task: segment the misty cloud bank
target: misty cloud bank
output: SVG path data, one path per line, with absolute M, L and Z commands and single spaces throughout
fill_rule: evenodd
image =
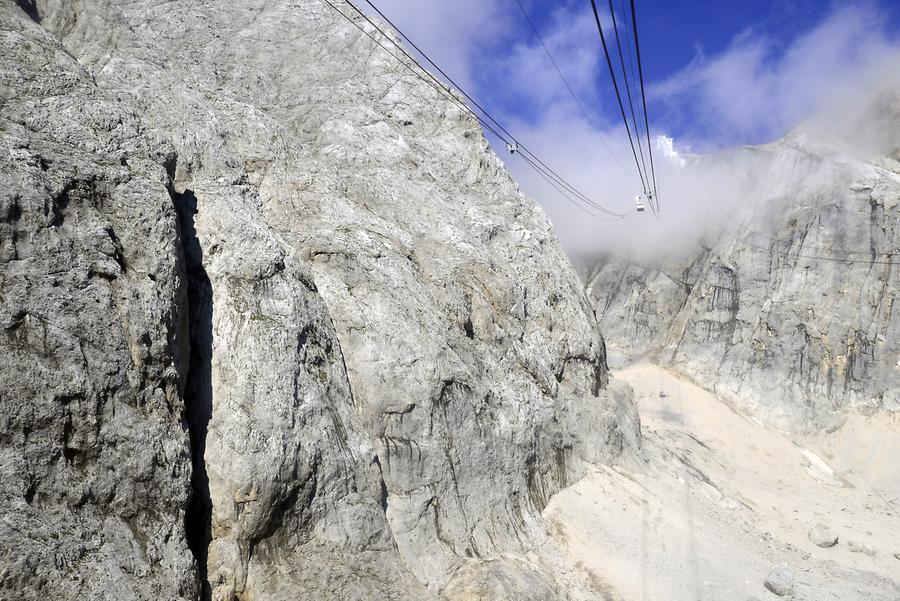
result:
M 844 8 L 830 14 L 817 26 L 799 37 L 777 57 L 767 54 L 765 38 L 753 39 L 746 33 L 721 55 L 699 58 L 669 80 L 651 88 L 655 106 L 668 105 L 670 109 L 654 119 L 654 140 L 666 134 L 667 118 L 691 110 L 698 120 L 717 125 L 706 139 L 676 140 L 667 158 L 664 140 L 655 153 L 662 212 L 659 222 L 649 213 L 631 215 L 622 223 L 599 222 L 570 205 L 522 163 L 506 160 L 524 192 L 538 199 L 552 219 L 567 250 L 576 258 L 609 252 L 642 256 L 690 252 L 717 236 L 737 233 L 745 209 L 763 202 L 792 202 L 787 191 L 813 185 L 816 172 L 792 173 L 773 163 L 777 154 L 757 153 L 740 145 L 723 149 L 722 140 L 739 140 L 738 131 L 753 132 L 755 139 L 776 140 L 792 131 L 861 160 L 877 160 L 899 144 L 900 40 L 890 37 L 880 17 L 870 8 Z M 536 123 L 517 123 L 527 131 L 531 146 L 544 150 L 551 163 L 562 165 L 561 172 L 586 194 L 615 210 L 634 210 L 633 198 L 640 188 L 623 128 L 610 126 L 604 134 L 620 161 L 610 156 L 578 114 L 554 103 Z M 708 151 L 697 155 L 695 149 Z
M 536 199 L 550 216 L 566 249 L 575 257 L 611 252 L 639 255 L 690 252 L 713 236 L 730 235 L 743 208 L 761 202 L 791 202 L 784 192 L 797 183 L 761 154 L 743 146 L 744 142 L 772 142 L 793 131 L 865 161 L 884 155 L 897 144 L 900 79 L 900 40 L 873 4 L 842 5 L 827 13 L 819 23 L 785 45 L 751 29 L 737 36 L 726 50 L 714 55 L 698 54 L 691 63 L 663 82 L 648 82 L 653 141 L 691 124 L 692 135 L 654 149 L 662 212 L 659 222 L 648 212 L 636 215 L 633 198 L 642 190 L 622 123 L 607 121 L 600 115 L 618 115 L 618 107 L 602 106 L 598 85 L 609 85 L 591 15 L 576 3 L 556 9 L 541 34 L 592 119 L 590 124 L 569 95 L 539 44 L 534 38 L 509 37 L 521 16 L 507 0 L 442 0 L 428 3 L 427 9 L 414 0 L 384 0 L 385 13 L 398 16 L 397 24 L 419 40 L 428 40 L 428 52 L 456 78 L 482 99 L 521 141 L 587 196 L 612 210 L 629 213 L 627 220 L 613 223 L 598 220 L 575 207 L 496 140 L 490 140 L 526 194 Z M 513 40 L 498 60 L 496 39 Z

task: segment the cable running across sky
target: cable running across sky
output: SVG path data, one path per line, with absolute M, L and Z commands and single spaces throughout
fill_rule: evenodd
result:
M 644 81 L 636 17 L 635 1 L 631 0 L 631 10 L 633 34 L 638 67 L 639 79 L 644 116 L 651 172 L 653 187 L 653 197 L 657 204 L 657 213 L 659 210 L 659 198 L 654 165 L 647 107 Z
M 628 73 L 626 67 L 614 8 L 613 7 L 612 0 L 608 0 L 608 2 L 618 54 L 623 76 L 625 89 L 635 134 L 638 139 L 638 149 L 642 168 L 645 175 L 647 172 L 647 166 L 645 160 L 642 144 L 640 142 L 640 130 L 637 119 L 635 115 L 634 104 L 631 91 L 631 82 L 629 82 Z M 652 195 L 647 198 L 651 203 L 652 209 Z M 648 188 L 644 192 L 650 192 L 648 178 Z
M 646 98 L 638 38 L 634 0 L 631 0 L 631 15 L 634 46 L 634 52 L 637 59 L 638 75 L 643 113 L 644 129 L 646 136 L 650 168 L 648 172 L 643 146 L 641 127 L 636 115 L 631 87 L 625 62 L 621 39 L 628 36 L 620 36 L 612 0 L 608 0 L 608 8 L 613 27 L 625 91 L 632 117 L 630 126 L 614 64 L 603 28 L 596 0 L 590 0 L 596 25 L 618 104 L 622 121 L 625 127 L 637 171 L 641 180 L 643 194 L 657 219 L 659 204 L 648 117 L 646 105 Z M 642 207 L 639 196 L 638 211 Z M 627 19 L 623 14 L 623 24 Z M 632 47 L 627 46 L 630 53 Z
M 521 1 L 522 0 L 515 0 L 534 34 L 570 95 L 584 117 L 586 121 L 592 128 L 603 145 L 615 161 L 623 170 L 628 171 L 610 147 L 594 121 L 589 115 L 566 78 L 563 74 L 558 64 L 545 43 L 540 33 Z
M 448 87 L 431 73 L 420 66 L 414 57 L 402 46 L 389 36 L 384 36 L 386 40 L 398 49 L 404 56 L 421 69 L 423 73 L 440 87 L 445 96 L 449 94 L 449 98 L 475 117 L 485 128 L 511 148 L 515 148 L 523 159 L 530 158 L 526 162 L 529 166 L 538 171 L 543 178 L 549 178 L 573 196 L 597 211 L 619 220 L 626 218 L 627 214 L 614 212 L 594 201 L 571 184 L 525 146 L 440 67 L 432 59 L 369 0 L 364 1 L 433 67 L 455 87 L 484 117 L 475 112 L 472 108 L 461 102 L 452 93 Z M 380 32 L 380 28 L 352 2 L 345 0 L 347 4 L 360 16 Z M 359 25 L 342 12 L 329 0 L 323 0 L 328 5 L 362 30 Z M 392 57 L 403 62 L 400 58 L 388 51 Z M 388 50 L 383 44 L 375 40 L 383 49 Z M 418 77 L 424 79 L 422 75 L 414 71 Z M 567 194 L 566 199 L 571 200 Z M 407 63 L 407 68 L 412 69 Z M 583 210 L 583 206 L 577 205 Z M 588 213 L 596 217 L 592 212 Z
M 595 0 L 591 0 L 594 15 L 610 74 L 612 80 L 622 119 L 625 125 L 634 160 L 640 177 L 644 194 L 648 189 L 635 147 L 634 142 L 628 122 L 624 107 L 619 89 L 618 83 L 612 63 Z

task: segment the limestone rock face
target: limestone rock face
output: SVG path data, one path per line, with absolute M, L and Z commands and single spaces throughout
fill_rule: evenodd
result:
M 14 322 L 37 328 L 20 313 L 30 302 L 55 319 L 66 315 L 75 329 L 52 369 L 72 363 L 87 377 L 114 379 L 140 400 L 116 403 L 115 446 L 95 437 L 77 443 L 111 462 L 105 470 L 139 522 L 157 530 L 133 536 L 150 559 L 136 578 L 134 598 L 293 599 L 396 599 L 461 598 L 470 574 L 478 574 L 477 589 L 502 599 L 534 581 L 553 599 L 567 594 L 538 563 L 518 559 L 545 537 L 539 512 L 553 493 L 577 475 L 579 462 L 609 460 L 639 444 L 639 422 L 627 389 L 608 381 L 604 344 L 591 308 L 542 211 L 520 194 L 474 121 L 454 102 L 419 79 L 372 41 L 389 39 L 361 20 L 351 23 L 320 0 L 174 3 L 157 0 L 22 1 L 24 12 L 3 0 L 4 16 L 77 73 L 77 89 L 61 91 L 55 113 L 59 136 L 69 136 L 70 113 L 91 110 L 83 98 L 107 97 L 128 116 L 97 109 L 106 121 L 93 127 L 142 160 L 116 154 L 104 173 L 129 174 L 91 214 L 87 191 L 67 206 L 94 221 L 69 235 L 94 238 L 58 250 L 66 266 L 44 267 L 57 213 L 50 209 L 26 248 L 21 241 L 25 217 L 4 220 L 4 309 Z M 76 404 L 54 400 L 74 380 L 33 377 L 43 388 L 28 392 L 15 378 L 45 361 L 46 327 L 0 376 L 19 401 L 2 395 L 3 408 L 22 405 L 19 433 L 6 449 L 23 449 L 3 467 L 20 479 L 27 453 L 41 453 L 34 432 L 95 436 L 89 425 L 68 428 L 62 416 Z M 53 581 L 35 582 L 28 571 L 0 572 L 0 584 L 16 591 L 35 586 L 57 598 L 121 598 L 118 590 L 65 588 L 63 568 L 54 570 Z M 86 293 L 74 283 L 58 292 L 69 303 L 56 309 L 36 287 L 12 282 L 14 272 L 67 282 L 82 261 L 86 272 L 102 270 Z M 3 104 L 5 119 L 30 119 L 42 102 L 26 85 L 18 92 L 30 105 Z M 48 478 L 62 478 L 70 462 L 60 441 L 61 458 L 46 456 Z M 3 540 L 37 547 L 37 526 Z M 86 164 L 99 163 L 100 149 L 73 141 Z M 103 342 L 104 368 L 89 362 L 92 336 Z M 42 520 L 62 505 L 55 496 L 33 511 Z M 38 268 L 22 263 L 27 247 L 44 250 Z M 27 482 L 3 508 L 27 505 Z M 57 413 L 31 418 L 42 398 Z M 22 127 L 37 144 L 54 133 Z M 101 217 L 109 222 L 117 237 L 104 243 Z M 101 470 L 100 459 L 78 455 L 88 470 Z M 60 167 L 83 173 L 76 153 Z M 171 454 L 150 459 L 150 440 Z M 146 455 L 139 472 L 121 471 Z M 35 62 L 20 61 L 23 70 L 39 73 Z M 132 121 L 136 139 L 120 141 Z M 90 304 L 102 291 L 108 304 Z M 109 531 L 117 545 L 130 539 Z M 86 396 L 101 385 L 85 383 Z
M 738 175 L 735 185 L 747 190 L 740 211 L 716 211 L 714 199 L 702 198 L 721 227 L 701 247 L 685 256 L 637 263 L 614 259 L 599 262 L 587 287 L 614 355 L 633 356 L 646 353 L 677 369 L 746 410 L 785 427 L 828 427 L 848 408 L 897 410 L 900 406 L 900 315 L 896 303 L 900 289 L 900 165 L 893 155 L 870 162 L 858 161 L 800 131 L 777 143 L 744 151 L 728 158 Z
M 137 115 L 112 94 L 96 88 L 87 72 L 44 30 L 9 2 L 0 3 L 0 182 L 0 437 L 0 599 L 190 598 L 200 590 L 183 530 L 191 475 L 188 434 L 183 426 L 183 394 L 188 366 L 187 301 L 181 245 L 172 202 L 165 185 L 173 150 L 147 136 Z

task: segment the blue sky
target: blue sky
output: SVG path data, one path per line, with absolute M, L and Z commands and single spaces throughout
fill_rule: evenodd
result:
M 751 34 L 766 35 L 772 44 L 774 53 L 803 31 L 816 25 L 827 11 L 827 4 L 816 0 L 754 0 L 743 2 L 732 1 L 696 0 L 688 2 L 673 2 L 669 0 L 639 0 L 637 4 L 643 55 L 644 74 L 648 81 L 663 81 L 683 69 L 699 57 L 721 54 L 738 38 Z M 579 12 L 586 14 L 591 10 L 588 2 L 541 2 L 532 0 L 526 3 L 527 10 L 543 35 L 560 28 L 558 13 L 563 6 L 567 17 Z M 532 33 L 523 17 L 520 23 L 513 23 L 507 32 L 510 37 L 516 37 L 528 44 L 534 44 Z M 503 52 L 503 45 L 485 50 L 479 58 L 486 63 L 494 62 Z M 597 85 L 608 92 L 612 90 L 604 70 Z M 519 9 L 510 1 L 513 22 L 518 15 Z M 596 43 L 596 53 L 601 53 L 600 43 L 595 33 L 591 31 Z M 478 81 L 480 87 L 489 88 L 489 80 Z M 602 11 L 608 10 L 606 0 L 599 2 Z M 617 11 L 621 5 L 614 1 Z M 606 100 L 612 102 L 611 96 Z
M 853 67 L 860 34 L 896 39 L 900 25 L 900 7 L 884 1 L 828 2 L 817 0 L 678 1 L 664 0 L 637 0 L 645 79 L 651 88 L 650 101 L 654 126 L 677 137 L 717 146 L 766 141 L 765 137 L 784 134 L 765 126 L 754 132 L 717 132 L 662 94 L 659 86 L 691 69 L 757 45 L 764 47 L 759 57 L 758 70 L 776 70 L 798 41 L 812 34 L 844 8 L 843 23 L 850 31 L 832 33 L 839 54 L 846 53 L 847 64 L 833 57 L 831 74 L 839 77 L 848 66 Z M 567 93 L 555 74 L 514 0 L 374 0 L 383 11 L 454 77 L 492 111 L 500 111 L 515 120 L 538 121 L 548 99 Z M 618 113 L 588 0 L 522 0 L 529 13 L 583 102 L 605 123 L 615 123 Z M 606 13 L 606 2 L 600 0 L 601 14 Z M 624 4 L 621 0 L 613 0 L 617 9 Z M 783 123 L 781 130 L 796 123 Z
M 798 34 L 816 25 L 828 11 L 828 3 L 817 0 L 773 0 L 727 1 L 695 0 L 688 2 L 674 2 L 662 0 L 644 0 L 638 3 L 641 32 L 648 56 L 647 76 L 654 79 L 662 79 L 681 69 L 691 61 L 697 53 L 715 54 L 725 51 L 735 37 L 750 31 L 769 33 L 773 41 L 788 42 Z
M 826 100 L 883 68 L 889 56 L 900 56 L 900 5 L 886 0 L 846 0 L 832 3 L 815 0 L 672 1 L 668 0 L 636 0 L 641 46 L 653 139 L 660 135 L 673 137 L 680 152 L 706 152 L 738 145 L 774 141 L 818 112 Z M 640 190 L 588 0 L 521 0 L 606 143 L 602 145 L 563 85 L 514 0 L 373 0 L 378 7 L 528 146 L 589 196 L 620 211 L 632 206 L 634 194 Z M 581 239 L 610 229 L 602 224 L 584 225 L 585 220 L 518 162 L 505 157 L 505 149 L 491 140 L 526 193 L 542 204 L 564 239 L 573 229 Z M 605 0 L 600 0 L 601 14 L 607 13 Z

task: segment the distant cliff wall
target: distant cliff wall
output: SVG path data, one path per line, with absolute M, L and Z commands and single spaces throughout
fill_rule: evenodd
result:
M 844 409 L 900 409 L 900 184 L 896 152 L 870 162 L 856 160 L 800 131 L 777 143 L 719 157 L 704 157 L 701 161 L 730 161 L 738 182 L 753 178 L 768 180 L 766 195 L 754 195 L 755 186 L 748 187 L 743 203 L 735 210 L 716 208 L 716 199 L 706 196 L 693 199 L 706 205 L 715 234 L 692 254 L 639 263 L 607 258 L 594 265 L 587 287 L 613 354 L 618 358 L 647 354 L 687 375 L 750 412 L 789 427 L 820 427 L 832 424 Z

